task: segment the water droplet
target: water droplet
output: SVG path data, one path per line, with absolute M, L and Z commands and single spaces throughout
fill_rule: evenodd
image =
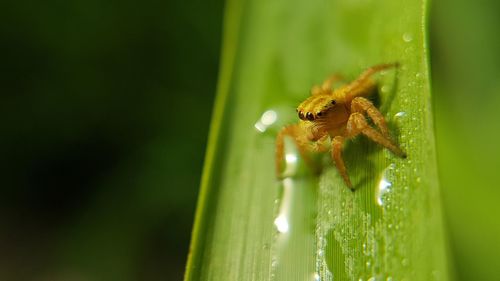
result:
M 284 215 L 280 214 L 274 221 L 274 223 L 277 229 L 280 233 L 284 233 L 288 232 L 289 228 L 288 220 L 287 219 Z
M 280 233 L 287 233 L 289 229 L 289 218 L 291 210 L 292 198 L 293 180 L 290 178 L 285 178 L 283 181 L 283 196 L 279 210 L 279 214 L 274 221 L 276 228 Z
M 416 180 L 417 183 L 420 183 L 421 181 L 421 177 L 417 177 Z
M 320 281 L 321 279 L 320 280 L 320 275 L 318 273 L 314 273 L 313 280 L 316 281 Z
M 366 281 L 375 281 L 376 280 L 375 277 L 371 277 Z
M 297 155 L 292 153 L 289 153 L 285 155 L 285 159 L 288 165 L 289 164 L 294 164 L 296 163 L 298 159 Z
M 387 281 L 393 281 L 393 278 L 390 276 L 388 276 L 386 280 Z
M 384 204 L 384 197 L 385 197 L 388 192 L 389 194 L 392 184 L 391 180 L 389 182 L 388 176 L 389 170 L 395 169 L 394 168 L 394 164 L 389 165 L 386 169 L 385 168 L 382 174 L 381 179 L 379 182 L 378 187 L 376 194 L 376 200 L 379 206 L 383 206 Z
M 402 111 L 397 113 L 393 116 L 397 118 L 401 118 L 405 116 L 406 116 L 406 112 Z
M 287 178 L 296 175 L 298 171 L 300 165 L 299 164 L 299 153 L 297 148 L 295 144 L 291 139 L 287 138 L 285 140 L 285 148 L 284 146 L 285 154 L 285 164 L 286 162 L 285 168 L 283 172 L 283 176 Z
M 273 219 L 274 238 L 270 248 L 270 253 L 274 264 L 271 269 L 271 273 L 276 276 L 270 280 L 285 280 L 288 273 L 287 269 L 292 267 L 296 268 L 300 268 L 301 275 L 300 279 L 312 281 L 315 272 L 324 273 L 313 266 L 318 256 L 314 255 L 307 256 L 310 250 L 316 247 L 314 236 L 314 229 L 309 228 L 313 223 L 314 218 L 313 213 L 317 209 L 312 194 L 312 185 L 315 181 L 307 179 L 290 177 L 287 177 L 282 180 L 281 185 L 282 190 L 279 194 L 280 200 L 279 205 Z M 288 258 L 292 253 L 305 257 L 299 261 Z M 302 241 L 298 247 L 296 241 Z M 308 205 L 308 208 L 303 207 Z M 320 249 L 316 248 L 316 251 Z
M 382 93 L 386 93 L 389 92 L 389 87 L 386 85 L 385 85 L 381 87 L 381 91 Z
M 266 131 L 268 127 L 275 123 L 277 119 L 278 116 L 276 111 L 274 110 L 266 110 L 255 124 L 254 126 L 258 131 L 262 133 Z

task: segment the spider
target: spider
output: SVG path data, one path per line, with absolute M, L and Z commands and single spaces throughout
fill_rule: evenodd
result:
M 388 149 L 397 156 L 405 158 L 406 154 L 392 141 L 384 118 L 380 111 L 366 97 L 374 92 L 376 85 L 371 76 L 376 73 L 389 68 L 397 67 L 397 63 L 376 65 L 367 69 L 355 80 L 336 89 L 332 89 L 332 84 L 343 79 L 338 75 L 334 75 L 324 81 L 321 86 L 314 86 L 311 91 L 311 95 L 296 108 L 300 120 L 297 124 L 286 126 L 278 133 L 276 141 L 276 170 L 279 177 L 281 173 L 284 150 L 284 136 L 292 137 L 305 162 L 309 162 L 306 151 L 325 152 L 331 147 L 331 156 L 347 187 L 354 190 L 342 156 L 342 150 L 344 142 L 361 134 Z

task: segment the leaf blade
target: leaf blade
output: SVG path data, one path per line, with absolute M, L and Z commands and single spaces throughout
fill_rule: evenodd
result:
M 219 138 L 211 137 L 208 160 L 204 177 L 200 199 L 203 203 L 199 208 L 193 235 L 195 249 L 188 263 L 186 280 L 284 280 L 322 277 L 326 280 L 340 276 L 351 279 L 387 278 L 416 280 L 447 279 L 446 265 L 436 170 L 425 32 L 427 1 L 385 1 L 380 4 L 368 1 L 356 3 L 349 1 L 277 2 L 232 0 L 229 7 L 239 7 L 239 38 L 233 34 L 226 36 L 237 40 L 232 59 L 225 58 L 222 69 L 232 67 L 232 76 L 221 78 L 218 96 L 225 95 L 224 102 L 216 102 L 223 114 L 215 115 L 213 128 L 219 133 Z M 310 174 L 300 172 L 291 177 L 293 189 L 274 179 L 274 134 L 280 126 L 293 121 L 293 106 L 303 98 L 311 85 L 316 84 L 335 70 L 352 78 L 364 68 L 375 64 L 396 61 L 402 65 L 396 76 L 389 74 L 380 77 L 381 109 L 388 119 L 401 144 L 409 152 L 409 159 L 402 160 L 364 140 L 354 141 L 345 151 L 354 180 L 359 183 L 359 190 L 351 195 L 333 167 L 328 164 L 318 183 Z M 271 110 L 278 119 L 262 133 L 253 127 Z M 385 173 L 390 178 L 391 193 L 381 194 L 380 187 Z M 287 231 L 280 231 L 279 214 L 287 215 Z M 433 247 L 426 247 L 424 240 L 430 241 Z M 380 200 L 393 201 L 391 206 Z M 425 262 L 419 259 L 424 254 Z

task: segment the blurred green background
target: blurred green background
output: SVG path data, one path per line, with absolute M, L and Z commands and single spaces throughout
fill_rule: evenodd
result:
M 223 6 L 223 0 L 125 1 L 21 1 L 2 3 L 0 10 L 0 94 L 0 166 L 0 280 L 182 280 L 218 72 Z M 474 2 L 442 0 L 433 2 L 431 17 L 431 61 L 440 177 L 454 271 L 458 280 L 500 280 L 500 179 L 500 39 L 498 35 L 500 1 L 484 0 Z
M 459 280 L 500 280 L 500 123 L 500 38 L 498 33 L 500 25 L 500 1 L 488 0 L 470 1 L 435 0 L 431 17 L 431 66 L 433 74 L 433 90 L 439 172 L 452 255 L 455 266 L 455 271 Z
M 217 78 L 221 36 L 223 1 L 158 1 L 154 0 L 138 1 L 55 0 L 37 1 L 22 0 L 2 2 L 0 6 L 1 93 L 0 108 L 1 131 L 0 144 L 1 165 L 0 224 L 0 280 L 181 280 L 184 271 Z

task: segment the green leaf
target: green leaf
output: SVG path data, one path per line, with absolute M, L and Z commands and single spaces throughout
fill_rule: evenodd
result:
M 299 1 L 229 0 L 226 12 L 221 72 L 201 189 L 185 279 L 190 280 L 448 280 L 448 274 L 436 166 L 434 138 L 431 110 L 426 36 L 427 2 L 414 0 L 360 1 Z M 321 83 L 329 74 L 340 73 L 351 80 L 373 64 L 399 62 L 401 66 L 377 76 L 380 88 L 377 103 L 388 121 L 394 138 L 408 154 L 408 158 L 401 159 L 360 136 L 347 145 L 344 154 L 356 191 L 352 192 L 346 187 L 327 155 L 318 159 L 324 170 L 316 177 L 298 155 L 292 142 L 287 140 L 287 177 L 279 182 L 274 172 L 274 139 L 280 127 L 298 121 L 293 108 L 307 96 L 311 86 Z

